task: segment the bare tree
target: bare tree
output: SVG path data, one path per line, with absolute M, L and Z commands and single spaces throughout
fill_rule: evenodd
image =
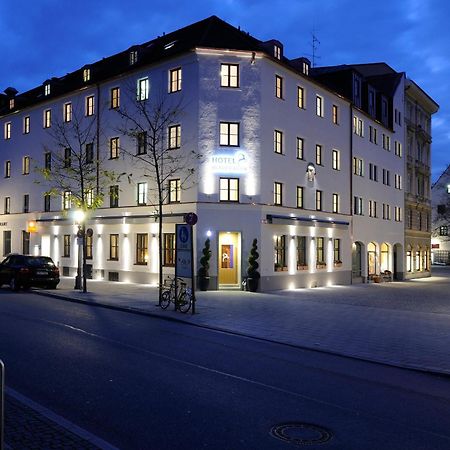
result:
M 50 138 L 48 143 L 44 145 L 45 157 L 44 167 L 35 168 L 41 177 L 35 182 L 44 185 L 46 189 L 45 195 L 62 198 L 62 209 L 65 214 L 73 206 L 82 212 L 82 216 L 79 220 L 79 230 L 78 237 L 82 238 L 82 268 L 78 265 L 75 288 L 87 292 L 86 279 L 86 219 L 92 212 L 103 204 L 105 189 L 118 180 L 118 176 L 112 171 L 106 170 L 102 167 L 102 163 L 106 156 L 100 154 L 101 139 L 100 134 L 100 113 L 85 116 L 84 106 L 80 101 L 64 110 L 63 120 L 54 120 L 46 130 Z
M 136 147 L 130 148 L 125 147 L 120 149 L 137 163 L 149 181 L 148 198 L 148 204 L 155 208 L 155 213 L 159 223 L 159 295 L 161 299 L 163 280 L 163 215 L 164 205 L 170 196 L 175 194 L 174 190 L 178 191 L 189 186 L 193 183 L 195 168 L 202 156 L 194 150 L 189 150 L 185 137 L 181 148 L 181 128 L 180 121 L 186 112 L 181 95 L 178 100 L 164 92 L 153 93 L 149 99 L 141 99 L 136 96 L 136 90 L 134 86 L 128 86 L 126 93 L 126 101 L 116 110 L 121 118 L 121 125 L 118 131 L 136 143 Z M 176 176 L 177 186 L 169 186 L 169 181 Z

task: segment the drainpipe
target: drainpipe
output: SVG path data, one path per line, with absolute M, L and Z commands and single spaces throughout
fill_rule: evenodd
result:
M 97 110 L 96 133 L 96 194 L 98 197 L 99 193 L 99 171 L 100 149 L 99 151 L 100 143 L 100 103 L 101 105 L 100 98 L 100 84 L 96 82 L 97 96 Z
M 354 217 L 353 210 L 353 105 L 354 104 L 350 103 L 350 124 L 349 128 L 350 138 L 350 214 L 352 218 L 351 223 L 350 233 L 351 239 L 351 254 L 352 258 L 351 271 L 351 284 L 353 284 L 353 245 L 354 241 L 353 230 L 353 221 Z

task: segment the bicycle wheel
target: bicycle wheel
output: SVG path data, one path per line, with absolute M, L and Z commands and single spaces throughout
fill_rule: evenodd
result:
M 160 303 L 160 307 L 163 309 L 167 309 L 170 303 L 170 292 L 171 291 L 167 290 L 162 293 Z
M 187 313 L 190 310 L 192 301 L 192 296 L 185 291 L 180 296 L 178 302 L 178 307 L 179 311 L 183 313 Z

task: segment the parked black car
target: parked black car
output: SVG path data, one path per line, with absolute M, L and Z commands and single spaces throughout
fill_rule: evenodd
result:
M 36 287 L 42 287 L 55 289 L 60 281 L 59 270 L 55 265 L 53 261 L 50 257 L 42 256 L 35 256 L 15 254 L 11 254 L 4 259 L 0 264 L 0 286 L 7 283 L 13 291 L 18 291 L 21 287 L 28 290 L 31 286 Z

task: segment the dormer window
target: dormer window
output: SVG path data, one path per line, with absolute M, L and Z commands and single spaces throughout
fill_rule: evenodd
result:
M 302 64 L 302 71 L 304 75 L 309 75 L 309 65 L 305 60 Z
M 138 59 L 138 55 L 137 50 L 131 50 L 129 54 L 129 61 L 130 65 L 135 65 Z
M 44 95 L 46 96 L 50 95 L 51 89 L 51 87 L 49 83 L 48 83 L 44 85 Z
M 281 60 L 281 47 L 275 44 L 274 45 L 274 57 L 280 60 Z
M 9 100 L 9 109 L 13 109 L 15 105 L 15 99 L 13 98 Z
M 83 81 L 86 82 L 90 81 L 91 76 L 91 72 L 89 68 L 87 68 L 83 70 Z

